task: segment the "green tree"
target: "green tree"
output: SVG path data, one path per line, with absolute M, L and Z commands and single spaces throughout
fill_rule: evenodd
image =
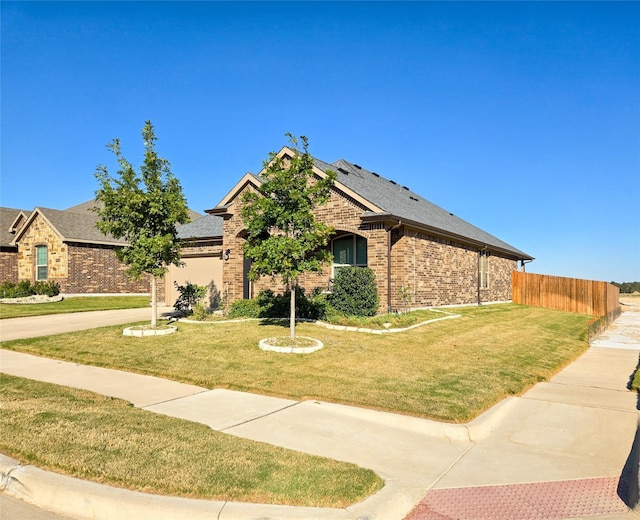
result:
M 126 241 L 128 245 L 116 249 L 117 258 L 128 266 L 127 275 L 138 279 L 144 274 L 150 275 L 151 281 L 152 313 L 151 326 L 157 326 L 157 287 L 156 278 L 164 275 L 170 264 L 180 265 L 180 243 L 177 237 L 176 225 L 189 222 L 188 208 L 179 181 L 172 175 L 169 161 L 158 156 L 155 150 L 156 137 L 151 121 L 146 121 L 142 133 L 145 148 L 144 159 L 138 176 L 131 163 L 124 158 L 121 152 L 120 140 L 116 138 L 107 146 L 114 154 L 120 167 L 117 178 L 110 177 L 106 166 L 98 166 L 95 175 L 101 187 L 96 192 L 97 204 L 95 210 L 99 217 L 96 227 L 102 232 Z
M 315 220 L 314 208 L 327 203 L 336 177 L 336 172 L 327 171 L 325 177 L 315 177 L 313 170 L 313 159 L 308 150 L 308 139 L 304 136 L 297 138 L 287 132 L 293 151 L 293 157 L 280 157 L 274 152 L 270 153 L 260 177 L 264 179 L 257 192 L 249 191 L 243 195 L 241 214 L 248 234 L 244 249 L 246 256 L 253 261 L 249 274 L 249 279 L 256 280 L 261 276 L 280 276 L 290 293 L 290 337 L 295 340 L 295 292 L 299 275 L 305 272 L 320 272 L 324 264 L 331 260 L 331 253 L 326 246 L 334 229 Z

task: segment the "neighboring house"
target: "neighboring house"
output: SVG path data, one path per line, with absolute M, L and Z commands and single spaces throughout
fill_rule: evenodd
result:
M 316 218 L 336 229 L 330 246 L 335 261 L 320 274 L 304 274 L 299 283 L 308 293 L 315 288 L 329 289 L 335 269 L 345 265 L 366 266 L 373 270 L 376 277 L 381 311 L 395 310 L 404 306 L 400 292 L 411 295 L 413 307 L 449 305 L 511 300 L 511 272 L 518 269 L 518 264 L 533 260 L 529 255 L 435 205 L 409 189 L 355 164 L 340 160 L 331 164 L 314 159 L 314 174 L 322 178 L 327 170 L 337 171 L 337 178 L 328 204 L 315 209 Z M 251 263 L 244 258 L 243 249 L 246 234 L 240 214 L 241 199 L 246 190 L 256 190 L 262 182 L 261 176 L 247 173 L 232 189 L 216 207 L 207 211 L 210 215 L 223 217 L 222 248 L 223 252 L 222 287 L 230 302 L 255 296 L 262 288 L 282 289 L 278 281 L 264 278 L 253 284 L 246 278 Z M 279 153 L 279 157 L 291 157 L 294 152 L 285 146 Z
M 58 283 L 63 294 L 119 294 L 132 293 L 149 294 L 150 286 L 147 276 L 135 281 L 125 274 L 126 266 L 117 259 L 115 252 L 116 248 L 125 246 L 126 242 L 101 233 L 96 227 L 98 216 L 92 210 L 95 204 L 94 199 L 64 210 L 36 207 L 32 212 L 23 212 L 14 219 L 15 231 L 10 245 L 17 249 L 17 280 L 50 280 Z M 11 259 L 6 262 L 6 271 L 11 270 Z M 159 288 L 159 294 L 164 294 L 163 280 Z M 5 272 L 5 256 L 3 252 L 2 269 Z M 201 216 L 195 212 L 191 212 L 192 218 Z
M 8 208 L 0 208 L 0 282 L 9 282 L 16 283 L 19 281 L 18 272 L 18 247 L 13 242 L 15 235 L 24 224 L 30 215 L 30 211 Z

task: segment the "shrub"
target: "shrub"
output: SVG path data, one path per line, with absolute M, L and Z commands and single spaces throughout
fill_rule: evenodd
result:
M 370 268 L 358 267 L 343 267 L 336 270 L 332 291 L 329 297 L 329 304 L 337 311 L 346 315 L 365 316 L 371 316 L 375 315 L 378 309 L 379 302 L 375 275 Z
M 174 284 L 179 293 L 179 296 L 174 304 L 174 308 L 177 311 L 190 311 L 205 295 L 207 290 L 207 286 L 199 286 L 187 281 L 185 285 L 180 285 L 174 281 Z
M 33 286 L 33 292 L 38 295 L 45 295 L 50 297 L 57 296 L 60 292 L 60 287 L 58 283 L 53 281 L 36 281 Z
M 248 318 L 256 318 L 260 317 L 260 305 L 256 299 L 242 299 L 244 300 L 239 300 L 233 303 L 229 311 L 229 318 L 239 318 L 243 317 Z
M 229 314 L 230 318 L 245 317 L 274 319 L 281 318 L 286 318 L 290 317 L 290 293 L 276 294 L 271 290 L 265 290 L 260 292 L 257 298 L 248 300 L 240 300 L 235 302 L 231 307 Z M 303 288 L 298 287 L 296 290 L 296 317 L 300 319 L 309 319 L 314 320 L 322 318 L 325 312 L 326 302 L 322 295 L 317 290 L 313 292 L 311 297 L 307 297 Z
M 202 303 L 197 303 L 193 308 L 192 319 L 199 321 L 206 321 L 210 315 L 210 313 L 206 306 Z
M 60 289 L 59 284 L 53 281 L 38 281 L 33 284 L 28 280 L 23 280 L 16 284 L 12 282 L 5 282 L 0 285 L 0 297 L 5 298 L 19 298 L 26 297 L 37 294 L 38 295 L 55 296 L 60 293 Z

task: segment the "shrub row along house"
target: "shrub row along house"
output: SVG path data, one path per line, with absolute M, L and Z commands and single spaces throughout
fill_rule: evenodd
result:
M 395 310 L 405 305 L 407 297 L 417 307 L 511 300 L 511 272 L 534 259 L 527 254 L 435 205 L 407 188 L 350 162 L 339 160 L 330 164 L 314 158 L 314 174 L 321 179 L 329 169 L 338 173 L 328 204 L 315 209 L 317 219 L 333 227 L 335 232 L 329 245 L 334 261 L 320 273 L 304 274 L 299 283 L 308 293 L 314 289 L 329 290 L 335 270 L 343 266 L 370 267 L 375 274 L 380 300 L 380 311 Z M 113 249 L 124 245 L 102 234 L 95 227 L 96 215 L 89 211 L 93 201 L 62 211 L 37 208 L 31 212 L 2 208 L 2 280 L 52 278 L 59 281 L 63 293 L 113 293 L 148 292 L 148 281 L 133 282 L 124 275 L 125 268 L 116 261 Z M 183 241 L 183 267 L 170 266 L 164 285 L 165 302 L 172 303 L 177 298 L 175 284 L 193 283 L 209 286 L 211 303 L 222 299 L 228 303 L 256 296 L 261 289 L 283 290 L 278 280 L 262 279 L 252 284 L 247 275 L 251 265 L 242 252 L 246 234 L 240 214 L 243 192 L 257 189 L 263 181 L 259 174 L 247 173 L 214 208 L 207 210 L 207 214 L 179 227 L 178 235 Z M 277 155 L 287 160 L 295 151 L 285 146 Z

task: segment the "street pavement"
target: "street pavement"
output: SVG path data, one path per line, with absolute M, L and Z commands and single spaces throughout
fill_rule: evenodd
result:
M 638 361 L 640 312 L 626 312 L 581 357 L 547 382 L 540 383 L 519 397 L 508 398 L 468 424 L 458 425 L 316 401 L 296 401 L 217 389 L 212 390 L 145 376 L 52 360 L 4 350 L 0 351 L 0 370 L 4 373 L 77 387 L 120 398 L 149 411 L 199 422 L 225 433 L 353 463 L 375 470 L 385 481 L 385 488 L 371 498 L 343 509 L 302 508 L 160 497 L 113 488 L 56 475 L 0 457 L 5 493 L 44 508 L 76 518 L 188 518 L 215 518 L 221 520 L 277 519 L 458 520 L 506 519 L 631 518 L 637 481 L 637 460 L 631 454 L 638 423 L 637 396 L 626 388 Z

